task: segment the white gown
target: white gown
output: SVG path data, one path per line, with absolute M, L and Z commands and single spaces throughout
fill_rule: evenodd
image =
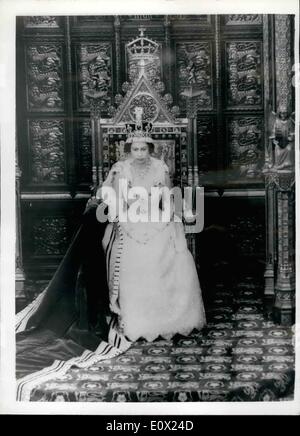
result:
M 199 282 L 196 269 L 192 255 L 188 249 L 182 223 L 172 221 L 168 222 L 137 222 L 117 222 L 108 224 L 103 240 L 103 246 L 106 251 L 111 311 L 118 315 L 119 330 L 130 340 L 134 341 L 141 337 L 151 342 L 159 336 L 168 339 L 177 333 L 188 335 L 194 328 L 201 329 L 206 323 L 205 314 Z M 149 163 L 147 173 L 142 175 L 137 173 L 134 169 L 131 158 L 116 163 L 112 168 L 103 186 L 113 186 L 118 193 L 118 179 L 125 179 L 129 186 L 144 186 L 149 193 L 151 186 L 161 186 L 165 184 L 168 168 L 162 161 L 151 157 Z

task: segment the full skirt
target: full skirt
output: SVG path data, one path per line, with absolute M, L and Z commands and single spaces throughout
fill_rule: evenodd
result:
M 187 335 L 194 329 L 201 329 L 206 323 L 205 314 L 198 277 L 193 257 L 188 249 L 182 223 L 172 222 L 166 223 L 116 223 L 108 225 L 103 241 L 103 245 L 106 250 L 111 310 L 119 316 L 119 328 L 128 339 L 134 341 L 141 337 L 151 341 L 160 336 L 169 339 L 177 333 Z

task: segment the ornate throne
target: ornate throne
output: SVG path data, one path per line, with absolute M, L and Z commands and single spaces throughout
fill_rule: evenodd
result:
M 144 28 L 140 28 L 140 36 L 128 43 L 126 47 L 129 80 L 123 84 L 122 88 L 124 95 L 117 94 L 114 99 L 114 104 L 109 106 L 109 118 L 102 117 L 102 110 L 107 104 L 109 97 L 106 90 L 101 87 L 101 75 L 91 83 L 87 96 L 90 102 L 91 112 L 92 147 L 92 170 L 94 187 L 101 185 L 113 163 L 125 155 L 124 146 L 127 134 L 126 125 L 135 122 L 135 111 L 137 107 L 142 108 L 142 122 L 152 123 L 152 136 L 155 147 L 153 152 L 156 157 L 165 161 L 169 168 L 173 184 L 181 187 L 197 185 L 197 179 L 198 169 L 193 168 L 190 157 L 193 146 L 192 124 L 188 118 L 179 118 L 179 107 L 172 106 L 173 98 L 169 93 L 164 94 L 165 87 L 160 77 L 161 69 L 159 51 L 160 47 L 158 43 L 144 36 Z M 195 244 L 192 234 L 188 239 L 191 251 L 195 256 Z
M 123 83 L 122 89 L 125 95 L 117 94 L 114 98 L 114 105 L 109 106 L 109 118 L 102 118 L 102 108 L 107 104 L 108 96 L 106 90 L 101 90 L 98 83 L 92 83 L 87 96 L 90 100 L 91 112 L 93 154 L 93 184 L 98 185 L 102 183 L 113 163 L 124 156 L 124 145 L 127 133 L 126 124 L 135 122 L 135 108 L 140 106 L 143 110 L 142 121 L 152 123 L 152 136 L 155 146 L 154 152 L 157 157 L 165 160 L 169 167 L 174 184 L 185 185 L 189 182 L 188 163 L 188 119 L 178 118 L 179 110 L 178 106 L 171 106 L 174 98 L 169 94 L 164 94 L 164 85 L 160 78 L 160 69 L 159 44 L 143 35 L 145 29 L 141 28 L 139 37 L 127 44 L 128 82 Z M 102 78 L 98 78 L 99 83 Z

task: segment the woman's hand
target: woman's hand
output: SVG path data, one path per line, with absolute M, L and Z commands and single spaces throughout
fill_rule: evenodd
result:
M 86 207 L 84 213 L 88 212 L 90 210 L 95 208 L 95 210 L 98 205 L 99 205 L 100 201 L 99 199 L 98 199 L 94 196 L 92 196 L 88 201 L 86 205 Z

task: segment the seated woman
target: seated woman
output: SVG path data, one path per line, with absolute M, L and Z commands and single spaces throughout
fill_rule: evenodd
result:
M 127 145 L 131 147 L 129 157 L 114 164 L 97 195 L 105 201 L 103 193 L 108 186 L 116 192 L 118 202 L 125 211 L 130 207 L 131 203 L 125 193 L 132 188 L 143 188 L 147 191 L 149 198 L 148 204 L 144 204 L 146 199 L 133 199 L 136 208 L 138 202 L 139 218 L 131 220 L 128 213 L 128 220 L 117 220 L 108 224 L 103 241 L 107 259 L 110 311 L 118 316 L 117 330 L 129 340 L 134 341 L 141 337 L 152 342 L 156 337 L 170 338 L 177 333 L 187 335 L 195 328 L 200 330 L 205 324 L 205 313 L 196 269 L 193 258 L 187 247 L 183 224 L 175 221 L 172 217 L 166 222 L 160 218 L 157 222 L 152 222 L 150 217 L 151 187 L 170 187 L 170 182 L 168 168 L 163 161 L 150 156 L 149 149 L 151 138 L 142 136 L 131 137 Z M 111 203 L 108 197 L 107 204 Z M 117 215 L 123 211 L 118 210 Z
M 98 191 L 102 201 L 97 208 L 98 222 L 95 218 L 95 203 L 89 202 L 82 224 L 59 268 L 45 291 L 17 317 L 17 357 L 18 399 L 27 399 L 32 388 L 41 382 L 66 373 L 71 366 L 88 367 L 98 361 L 113 358 L 128 349 L 134 341 L 140 338 L 152 341 L 159 337 L 170 338 L 177 333 L 187 335 L 194 329 L 201 329 L 206 321 L 200 286 L 193 258 L 187 247 L 183 224 L 175 221 L 171 214 L 168 220 L 151 221 L 143 201 L 138 205 L 143 218 L 140 222 L 120 219 L 120 209 L 114 222 L 101 222 L 101 215 L 109 209 L 103 199 L 109 204 L 109 198 L 105 198 L 104 188 L 113 188 L 122 207 L 129 210 L 130 202 L 120 185 L 129 189 L 135 187 L 144 188 L 150 202 L 151 187 L 170 187 L 168 168 L 163 162 L 149 154 L 150 143 L 146 137 L 132 139 L 128 158 L 118 161 L 111 169 L 106 180 Z M 87 310 L 82 307 L 82 300 L 86 300 Z M 106 319 L 109 323 L 109 329 L 105 326 Z

